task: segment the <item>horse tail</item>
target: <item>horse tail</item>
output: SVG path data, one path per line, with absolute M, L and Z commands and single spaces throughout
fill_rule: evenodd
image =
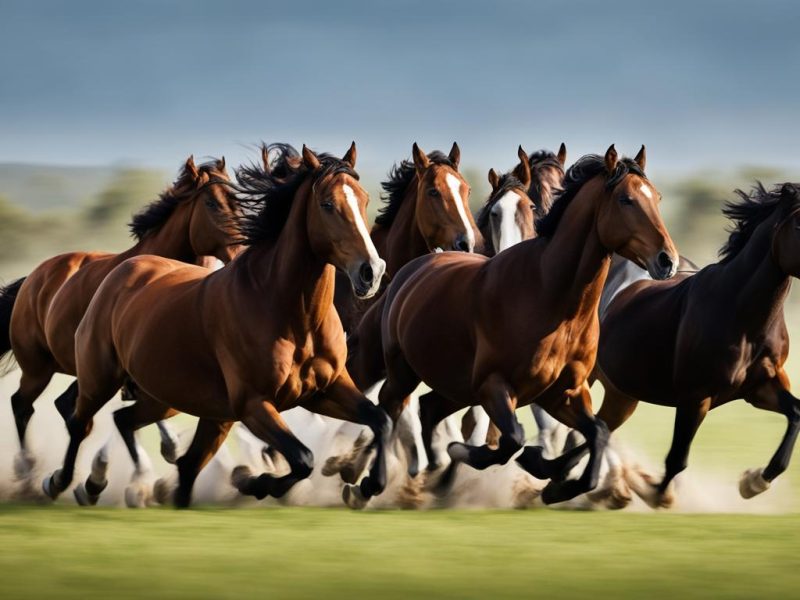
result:
M 10 329 L 12 312 L 17 296 L 25 278 L 21 278 L 5 286 L 0 288 L 0 362 L 11 350 Z

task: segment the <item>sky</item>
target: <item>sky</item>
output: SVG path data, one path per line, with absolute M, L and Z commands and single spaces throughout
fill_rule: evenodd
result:
M 634 155 L 642 142 L 648 146 L 648 166 L 669 172 L 757 164 L 797 169 L 800 85 L 800 4 L 794 0 L 629 2 L 625 1 L 402 1 L 214 1 L 0 0 L 0 162 L 82 165 L 135 164 L 173 169 L 187 156 L 226 155 L 230 165 L 254 156 L 253 145 L 260 141 L 284 141 L 342 154 L 355 139 L 362 168 L 387 170 L 393 162 L 408 156 L 415 140 L 426 150 L 447 149 L 455 139 L 461 146 L 463 163 L 483 168 L 514 165 L 518 143 L 530 150 L 567 143 L 571 159 L 588 152 L 603 153 L 611 142 L 624 154 Z

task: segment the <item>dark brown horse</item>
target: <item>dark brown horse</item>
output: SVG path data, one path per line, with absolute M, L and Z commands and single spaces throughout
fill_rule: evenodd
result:
M 12 351 L 22 371 L 19 389 L 11 398 L 21 450 L 15 465 L 19 477 L 27 476 L 34 460 L 25 449 L 25 434 L 27 425 L 34 411 L 33 404 L 57 372 L 75 375 L 74 338 L 77 328 L 95 292 L 107 274 L 128 258 L 144 254 L 153 254 L 193 263 L 206 254 L 228 262 L 239 249 L 234 243 L 236 232 L 234 224 L 240 210 L 229 188 L 224 159 L 212 161 L 198 167 L 190 156 L 174 184 L 155 201 L 133 218 L 130 228 L 137 243 L 121 254 L 93 252 L 73 252 L 57 256 L 42 263 L 26 278 L 2 291 L 8 307 L 14 306 L 0 321 L 0 352 Z M 78 391 L 74 383 L 55 402 L 65 419 L 72 411 Z
M 676 475 L 686 468 L 690 445 L 708 410 L 742 397 L 756 407 L 785 415 L 789 423 L 786 432 L 767 468 L 746 471 L 740 483 L 740 492 L 746 499 L 767 489 L 772 481 L 787 468 L 800 425 L 800 401 L 789 392 L 789 379 L 784 369 L 789 341 L 782 309 L 793 277 L 800 277 L 800 185 L 788 183 L 768 191 L 760 185 L 749 195 L 739 191 L 740 202 L 727 204 L 723 212 L 735 222 L 733 230 L 721 253 L 721 261 L 692 274 L 682 274 L 666 283 L 645 279 L 631 284 L 613 298 L 603 319 L 596 372 L 607 390 L 599 415 L 613 432 L 629 418 L 640 400 L 676 408 L 673 441 L 665 462 L 666 471 L 662 481 L 637 490 L 652 507 L 672 505 L 674 497 L 670 485 Z
M 75 411 L 68 421 L 70 440 L 63 467 L 44 482 L 43 489 L 54 498 L 71 483 L 79 445 L 91 429 L 93 417 L 127 376 L 146 394 L 164 404 L 165 413 L 172 408 L 200 417 L 190 449 L 178 460 L 179 484 L 174 498 L 177 506 L 188 506 L 195 477 L 224 440 L 233 422 L 242 421 L 253 433 L 283 455 L 291 468 L 287 476 L 252 475 L 246 467 L 236 468 L 231 481 L 242 493 L 259 497 L 284 495 L 296 482 L 311 475 L 313 455 L 287 428 L 279 413 L 298 405 L 327 416 L 365 424 L 373 430 L 378 457 L 361 486 L 375 494 L 385 487 L 386 469 L 383 447 L 391 431 L 391 420 L 356 388 L 345 368 L 346 348 L 342 325 L 332 305 L 335 267 L 348 274 L 355 293 L 364 298 L 375 294 L 385 267 L 369 237 L 364 221 L 367 198 L 355 172 L 355 143 L 341 159 L 303 149 L 303 167 L 285 181 L 267 175 L 252 183 L 249 199 L 256 211 L 244 220 L 242 229 L 248 248 L 226 267 L 210 274 L 205 270 L 158 257 L 140 257 L 128 260 L 113 271 L 100 287 L 75 336 L 79 392 Z M 105 483 L 88 479 L 87 493 L 96 493 Z
M 613 251 L 647 268 L 656 279 L 672 277 L 679 258 L 657 209 L 660 195 L 644 175 L 644 147 L 634 160 L 619 160 L 612 145 L 604 156 L 584 156 L 566 173 L 565 188 L 537 229 L 538 237 L 517 244 L 492 258 L 446 252 L 415 259 L 398 273 L 379 302 L 369 310 L 381 312 L 380 331 L 360 336 L 356 352 L 383 352 L 387 378 L 379 393 L 380 404 L 396 420 L 412 392 L 422 380 L 433 389 L 420 399 L 420 415 L 429 463 L 435 468 L 430 445 L 433 428 L 445 417 L 466 406 L 481 405 L 501 432 L 498 448 L 453 443 L 447 448 L 452 460 L 451 472 L 460 461 L 478 469 L 506 462 L 523 447 L 525 437 L 514 410 L 535 401 L 563 423 L 578 429 L 589 442 L 591 456 L 582 477 L 573 481 L 551 481 L 541 495 L 546 503 L 567 500 L 594 487 L 609 431 L 601 420 L 594 417 L 586 379 L 594 367 L 599 331 L 597 307 Z M 527 447 L 517 460 L 522 467 L 541 479 L 560 472 L 570 455 L 552 461 L 544 460 L 539 447 Z M 351 506 L 360 506 L 369 497 L 368 489 L 346 488 Z M 361 324 L 375 323 L 368 312 Z
M 448 156 L 436 150 L 426 155 L 415 142 L 412 149 L 412 161 L 405 160 L 391 170 L 388 180 L 382 183 L 386 204 L 380 211 L 370 235 L 380 255 L 386 259 L 386 275 L 390 278 L 410 260 L 436 250 L 453 250 L 472 252 L 482 241 L 469 209 L 469 186 L 459 172 L 460 152 L 458 145 L 454 143 Z M 353 297 L 345 275 L 340 274 L 336 291 L 335 304 L 347 333 L 353 331 L 364 312 L 372 302 L 360 302 Z

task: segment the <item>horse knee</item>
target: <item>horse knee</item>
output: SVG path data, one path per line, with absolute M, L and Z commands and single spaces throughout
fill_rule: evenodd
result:
M 77 417 L 74 415 L 66 422 L 66 427 L 69 434 L 73 439 L 83 439 L 90 433 L 93 425 L 93 419 L 86 419 Z
M 34 412 L 34 408 L 32 402 L 26 400 L 18 391 L 12 395 L 11 400 L 12 409 L 14 416 L 18 423 L 23 422 L 28 423 Z

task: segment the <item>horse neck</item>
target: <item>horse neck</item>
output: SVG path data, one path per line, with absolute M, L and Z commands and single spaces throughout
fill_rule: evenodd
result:
M 387 230 L 377 229 L 373 232 L 373 238 L 379 253 L 386 261 L 386 273 L 391 277 L 410 261 L 429 252 L 427 245 L 420 231 L 416 220 L 417 182 L 415 175 L 409 185 L 397 214 Z
M 256 302 L 256 306 L 262 307 L 265 299 L 269 299 L 271 314 L 262 313 L 262 317 L 273 318 L 275 314 L 287 317 L 293 328 L 305 331 L 314 330 L 323 322 L 333 305 L 335 268 L 317 257 L 312 251 L 307 229 L 307 194 L 311 193 L 311 186 L 307 183 L 301 185 L 293 200 L 288 219 L 276 240 L 260 243 L 248 249 L 240 260 L 235 260 L 232 266 L 233 276 L 248 288 Z
M 190 240 L 190 229 L 191 217 L 193 212 L 194 202 L 181 202 L 163 225 L 157 229 L 144 235 L 141 240 L 124 254 L 131 256 L 149 254 L 161 256 L 189 263 L 194 263 L 197 257 Z
M 601 243 L 595 227 L 599 196 L 602 192 L 602 183 L 598 179 L 585 185 L 566 209 L 553 235 L 546 243 L 540 264 L 543 292 L 555 306 L 559 306 L 570 316 L 586 315 L 597 312 L 600 296 L 609 271 L 611 254 Z
M 759 226 L 747 243 L 734 258 L 720 266 L 717 289 L 728 289 L 736 310 L 734 321 L 746 331 L 758 331 L 772 323 L 782 315 L 784 302 L 790 289 L 791 278 L 780 269 L 772 254 L 773 231 L 777 216 L 773 216 Z

